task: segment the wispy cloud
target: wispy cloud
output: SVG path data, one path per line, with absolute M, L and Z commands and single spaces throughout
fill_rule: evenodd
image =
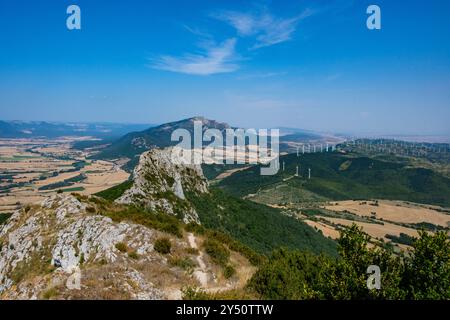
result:
M 208 75 L 233 72 L 239 69 L 238 61 L 238 57 L 236 53 L 236 38 L 230 38 L 220 43 L 213 42 L 213 36 L 199 29 L 184 25 L 183 26 L 186 30 L 201 38 L 203 42 L 200 44 L 201 51 L 197 53 L 187 53 L 181 56 L 161 55 L 157 58 L 151 59 L 150 67 L 154 69 L 196 75 Z M 269 46 L 290 40 L 297 27 L 298 22 L 314 13 L 312 10 L 306 9 L 301 13 L 293 17 L 285 18 L 276 17 L 266 9 L 255 13 L 244 13 L 233 11 L 222 11 L 213 15 L 214 18 L 227 23 L 236 29 L 237 33 L 237 37 L 254 37 L 255 42 L 250 49 L 255 49 Z M 270 77 L 278 75 L 277 73 L 270 73 L 259 77 Z
M 306 9 L 301 13 L 293 17 L 287 18 L 281 18 L 275 16 L 266 10 L 261 13 L 244 13 L 233 11 L 224 11 L 211 15 L 217 19 L 226 22 L 236 29 L 239 36 L 246 37 L 252 36 L 256 37 L 256 42 L 252 48 L 255 49 L 270 46 L 290 40 L 297 27 L 298 22 L 312 15 L 314 11 L 310 9 Z
M 199 29 L 199 28 L 189 26 L 189 25 L 184 24 L 183 27 L 184 29 L 197 36 L 207 39 L 212 39 L 213 37 L 208 33 L 204 31 Z
M 202 43 L 203 52 L 199 54 L 186 54 L 180 57 L 164 55 L 152 60 L 151 67 L 155 69 L 195 75 L 209 75 L 221 73 L 226 73 L 235 71 L 240 67 L 234 62 L 237 60 L 235 51 L 236 41 L 235 37 L 218 44 L 210 41 Z

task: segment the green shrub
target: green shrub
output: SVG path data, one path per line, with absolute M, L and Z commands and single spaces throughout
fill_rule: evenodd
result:
M 169 262 L 170 265 L 178 267 L 186 271 L 192 271 L 194 268 L 195 267 L 195 263 L 188 257 L 180 258 L 182 257 L 171 257 L 168 262 Z
M 42 298 L 45 300 L 48 300 L 58 295 L 58 290 L 54 287 L 51 288 L 47 290 L 42 294 Z
M 118 185 L 95 194 L 97 196 L 107 200 L 113 201 L 117 199 L 123 195 L 125 191 L 131 188 L 133 184 L 133 181 L 129 180 L 126 181 Z
M 116 249 L 117 249 L 121 252 L 126 252 L 128 249 L 127 245 L 125 243 L 121 242 L 120 242 L 115 245 Z
M 230 252 L 223 244 L 218 241 L 214 239 L 208 239 L 203 243 L 206 253 L 212 258 L 213 262 L 219 265 L 224 266 L 226 265 L 228 261 L 230 256 Z
M 84 253 L 81 253 L 79 260 L 80 265 L 82 265 L 85 261 Z
M 132 258 L 130 259 L 135 259 L 135 260 L 139 259 L 139 256 L 135 250 L 131 250 L 133 251 L 128 252 L 128 257 Z
M 90 213 L 95 213 L 96 211 L 95 207 L 91 206 L 88 206 L 86 209 L 87 212 Z
M 12 214 L 8 213 L 4 214 L 0 214 L 0 225 L 4 223 L 6 223 L 6 222 Z
M 226 279 L 227 279 L 231 278 L 234 274 L 235 276 L 236 271 L 234 267 L 230 265 L 226 265 L 223 271 L 223 274 Z
M 256 298 L 253 292 L 249 290 L 245 289 L 234 289 L 222 291 L 211 293 L 207 293 L 204 289 L 193 287 L 183 287 L 182 290 L 182 299 L 185 300 L 255 300 Z
M 195 248 L 187 248 L 186 251 L 187 253 L 193 255 L 197 255 L 199 254 L 199 250 Z
M 209 295 L 203 289 L 194 287 L 184 287 L 186 288 L 182 288 L 182 296 L 183 300 L 207 300 L 209 299 Z
M 163 254 L 167 254 L 171 252 L 171 244 L 170 239 L 166 238 L 160 238 L 155 241 L 154 248 L 157 252 Z
M 182 237 L 182 224 L 177 218 L 169 215 L 168 214 L 151 212 L 142 208 L 131 206 L 114 208 L 112 204 L 106 200 L 99 198 L 92 197 L 92 200 L 98 202 L 98 212 L 103 215 L 111 218 L 115 222 L 129 221 L 138 224 L 172 234 L 180 238 Z

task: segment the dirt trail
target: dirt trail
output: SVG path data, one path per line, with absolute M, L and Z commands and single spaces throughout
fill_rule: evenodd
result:
M 204 260 L 204 252 L 199 249 L 199 254 L 196 258 L 199 267 L 193 273 L 196 278 L 201 284 L 202 288 L 207 292 L 211 293 L 244 287 L 255 271 L 257 269 L 253 266 L 244 264 L 239 264 L 239 261 L 234 261 L 238 263 L 238 267 L 236 269 L 236 273 L 237 279 L 233 281 L 227 281 L 223 283 L 217 283 L 217 281 L 211 270 L 207 268 L 207 266 Z M 188 241 L 191 248 L 198 249 L 197 239 L 192 233 L 188 233 Z
M 199 251 L 199 255 L 195 258 L 199 266 L 199 268 L 194 271 L 194 275 L 203 287 L 207 287 L 208 283 L 208 274 L 206 265 L 203 258 L 204 254 L 202 251 Z M 194 249 L 198 249 L 198 244 L 197 246 L 196 238 L 192 233 L 188 233 L 188 239 L 190 246 Z

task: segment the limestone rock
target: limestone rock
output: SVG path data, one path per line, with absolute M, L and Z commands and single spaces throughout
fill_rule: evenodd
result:
M 181 149 L 171 148 L 161 149 L 153 149 L 141 155 L 139 163 L 134 172 L 134 182 L 132 187 L 128 190 L 116 201 L 122 204 L 132 204 L 145 207 L 151 210 L 162 212 L 180 217 L 185 223 L 194 222 L 200 223 L 197 213 L 192 205 L 186 198 L 186 193 L 197 194 L 208 193 L 208 184 L 207 180 L 204 176 L 200 165 L 186 164 L 185 158 L 179 154 Z

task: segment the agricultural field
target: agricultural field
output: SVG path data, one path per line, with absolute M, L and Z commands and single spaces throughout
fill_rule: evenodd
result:
M 72 149 L 72 145 L 87 138 L 81 138 L 64 137 L 55 139 L 0 139 L 0 213 L 9 213 L 25 205 L 37 202 L 50 195 L 59 191 L 68 192 L 75 192 L 85 194 L 93 194 L 124 182 L 129 178 L 129 174 L 119 167 L 124 162 L 120 159 L 116 161 L 89 160 L 90 150 L 78 150 Z
M 322 205 L 317 209 L 310 209 L 300 210 L 297 216 L 309 225 L 319 231 L 324 235 L 333 239 L 338 239 L 340 229 L 351 226 L 354 223 L 363 229 L 366 233 L 370 235 L 374 243 L 379 243 L 391 245 L 395 248 L 406 250 L 410 247 L 412 240 L 418 236 L 418 230 L 426 230 L 433 233 L 440 230 L 445 230 L 450 236 L 450 210 L 435 206 L 411 203 L 410 202 L 385 200 L 373 200 L 369 201 L 342 201 L 326 203 Z

